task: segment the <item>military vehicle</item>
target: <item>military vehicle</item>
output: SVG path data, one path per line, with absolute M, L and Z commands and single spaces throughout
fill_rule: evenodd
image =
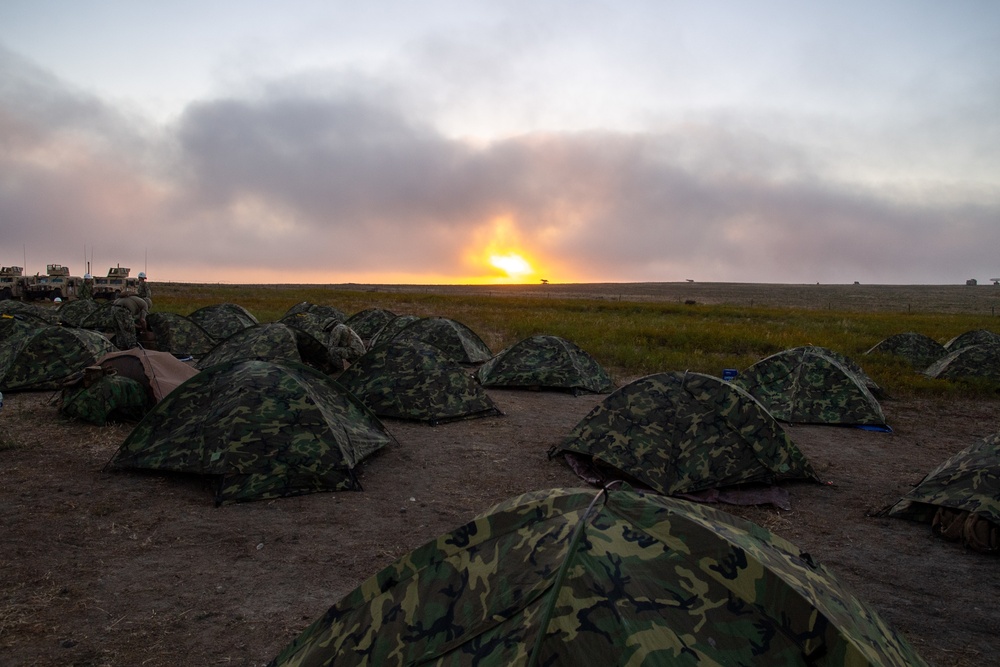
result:
M 0 299 L 21 299 L 25 290 L 25 284 L 28 279 L 23 273 L 23 267 L 14 266 L 6 267 L 0 267 Z
M 94 277 L 94 299 L 114 299 L 136 293 L 139 279 L 130 277 L 130 268 L 117 266 L 109 268 L 107 277 Z
M 29 277 L 26 281 L 23 298 L 29 300 L 42 299 L 51 300 L 57 298 L 66 299 L 72 296 L 76 296 L 79 287 L 82 283 L 83 279 L 77 276 L 71 276 L 69 268 L 60 264 L 47 264 L 45 276 L 37 274 L 33 277 Z

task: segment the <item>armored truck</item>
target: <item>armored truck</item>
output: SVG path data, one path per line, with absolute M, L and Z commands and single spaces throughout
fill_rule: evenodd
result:
M 25 291 L 25 284 L 28 279 L 23 272 L 23 267 L 15 266 L 6 267 L 0 267 L 0 299 L 21 299 Z
M 106 299 L 110 300 L 136 293 L 139 279 L 130 277 L 130 268 L 117 266 L 109 269 L 107 277 L 95 277 L 93 291 L 95 299 Z
M 82 283 L 83 278 L 70 275 L 69 268 L 60 264 L 47 264 L 45 276 L 37 274 L 33 277 L 29 277 L 26 281 L 23 298 L 29 300 L 42 299 L 51 300 L 56 298 L 65 299 L 76 296 L 79 287 Z

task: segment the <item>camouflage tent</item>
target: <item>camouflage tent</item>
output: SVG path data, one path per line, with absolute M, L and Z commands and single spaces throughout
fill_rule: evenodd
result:
M 328 490 L 361 489 L 353 469 L 364 459 L 394 440 L 375 416 L 339 384 L 315 370 L 294 362 L 276 363 L 254 360 L 216 365 L 189 379 L 153 408 L 126 439 L 106 469 L 143 469 L 201 474 L 214 477 L 216 504 L 303 494 Z
M 330 330 L 343 321 L 339 318 L 313 311 L 304 310 L 295 313 L 287 314 L 280 319 L 279 322 L 306 332 L 319 341 L 324 341 L 328 336 Z
M 111 303 L 93 302 L 96 306 L 81 320 L 80 327 L 96 331 L 105 332 L 116 332 L 115 306 Z
M 926 368 L 924 374 L 931 378 L 955 380 L 979 378 L 992 381 L 1000 381 L 1000 342 L 991 344 L 977 344 L 958 347 Z
M 282 319 L 301 313 L 310 313 L 317 316 L 322 319 L 335 319 L 339 322 L 344 322 L 347 318 L 346 314 L 335 307 L 327 305 L 315 304 L 306 301 L 302 301 L 288 309 Z
M 931 472 L 913 489 L 887 511 L 888 515 L 923 522 L 929 522 L 937 533 L 949 538 L 962 541 L 968 546 L 994 552 L 1000 551 L 1000 460 L 1000 432 L 957 453 Z
M 25 390 L 46 390 L 59 388 L 66 379 L 115 349 L 109 340 L 100 334 L 86 329 L 56 326 L 43 326 L 0 342 L 0 391 Z
M 694 503 L 625 489 L 606 491 L 559 489 L 532 492 L 504 502 L 479 517 L 400 558 L 341 599 L 277 655 L 271 667 L 376 665 L 387 667 L 418 665 L 536 666 L 541 665 L 795 665 L 917 667 L 926 665 L 910 644 L 828 570 L 796 546 L 749 521 Z
M 391 319 L 374 334 L 368 342 L 370 348 L 387 343 L 409 325 L 421 319 L 418 315 L 401 315 Z
M 113 370 L 116 375 L 129 378 L 139 383 L 148 397 L 151 405 L 157 403 L 184 382 L 198 373 L 196 368 L 179 360 L 172 353 L 134 348 L 129 350 L 111 353 L 98 360 L 97 365 L 105 369 Z
M 546 335 L 536 335 L 520 341 L 502 351 L 481 366 L 476 375 L 481 384 L 488 387 L 514 387 L 568 390 L 577 393 L 587 392 L 604 393 L 610 391 L 613 385 L 611 378 L 595 359 L 572 342 L 558 336 Z
M 60 402 L 60 413 L 71 418 L 102 426 L 111 421 L 140 421 L 151 405 L 146 392 L 140 382 L 128 377 L 111 372 L 105 373 L 99 371 L 100 375 L 95 378 L 87 377 L 63 389 Z
M 390 321 L 397 317 L 391 311 L 379 308 L 369 308 L 358 312 L 349 317 L 345 322 L 349 326 L 360 336 L 362 340 L 368 342 Z
M 892 355 L 900 357 L 914 368 L 923 369 L 938 359 L 946 355 L 948 351 L 945 347 L 930 337 L 923 334 L 912 332 L 906 332 L 889 336 L 865 352 L 866 355 L 879 353 Z
M 189 356 L 201 357 L 209 352 L 217 343 L 204 329 L 186 316 L 168 312 L 157 312 L 147 314 L 147 325 L 155 336 L 155 343 L 157 350 L 170 353 L 176 356 L 183 357 Z
M 888 430 L 881 407 L 862 377 L 841 361 L 842 357 L 822 347 L 806 346 L 786 350 L 761 360 L 735 378 L 733 382 L 751 394 L 778 420 L 791 423 L 855 425 Z
M 88 316 L 101 307 L 100 303 L 92 299 L 75 299 L 77 300 L 67 301 L 60 305 L 57 312 L 59 321 L 65 325 L 79 327 L 84 326 L 84 323 Z
M 391 340 L 403 341 L 419 341 L 431 344 L 440 349 L 453 361 L 460 364 L 477 364 L 486 361 L 492 357 L 492 352 L 479 336 L 465 325 L 453 319 L 441 317 L 424 317 L 412 322 L 390 338 L 383 336 L 380 331 L 376 344 L 381 345 Z
M 332 370 L 329 353 L 324 345 L 304 331 L 278 322 L 250 326 L 237 332 L 218 344 L 208 353 L 198 361 L 198 367 L 204 369 L 217 364 L 237 360 L 256 359 L 274 361 L 292 361 L 304 363 L 324 372 Z
M 1000 334 L 984 329 L 967 331 L 949 340 L 944 346 L 948 352 L 952 352 L 964 347 L 973 345 L 992 344 L 1000 344 Z
M 31 318 L 25 318 L 20 315 L 9 315 L 5 314 L 0 316 L 0 343 L 7 339 L 12 337 L 26 334 L 37 329 L 49 325 Z
M 45 307 L 32 303 L 13 300 L 0 300 L 0 315 L 4 315 L 19 316 L 23 319 L 46 324 L 58 324 L 59 320 L 56 309 Z
M 393 341 L 370 350 L 339 376 L 338 380 L 380 417 L 416 420 L 436 424 L 454 420 L 502 414 L 480 385 L 460 366 L 447 358 L 441 350 L 427 343 Z
M 812 467 L 780 426 L 755 399 L 739 388 L 718 378 L 696 373 L 671 372 L 651 375 L 628 384 L 608 396 L 577 424 L 561 443 L 550 449 L 549 457 L 567 453 L 582 455 L 602 467 L 611 467 L 608 477 L 633 479 L 657 491 L 668 495 L 723 488 L 743 484 L 768 484 L 791 479 L 817 479 Z
M 220 341 L 243 329 L 260 323 L 251 313 L 241 306 L 230 303 L 222 303 L 203 307 L 195 311 L 188 316 L 190 320 L 197 324 L 209 334 L 215 341 Z

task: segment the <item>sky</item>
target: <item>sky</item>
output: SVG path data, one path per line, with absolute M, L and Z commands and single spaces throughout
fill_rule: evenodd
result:
M 0 263 L 43 273 L 50 262 L 101 275 L 115 265 L 146 271 L 151 282 L 358 283 L 718 282 L 944 284 L 1000 277 L 1000 8 L 996 1 L 844 0 L 834 3 L 764 0 L 337 1 L 174 0 L 168 4 L 113 0 L 5 0 L 0 3 Z

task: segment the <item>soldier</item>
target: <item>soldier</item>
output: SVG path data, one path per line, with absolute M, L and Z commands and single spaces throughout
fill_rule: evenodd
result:
M 93 300 L 94 297 L 93 292 L 93 277 L 90 273 L 86 273 L 83 277 L 83 283 L 78 292 L 78 299 L 84 299 Z
M 136 328 L 142 331 L 146 331 L 146 313 L 149 312 L 149 306 L 145 300 L 133 295 L 134 296 L 125 296 L 115 299 L 115 305 L 126 310 L 130 316 L 132 321 L 133 335 Z M 124 350 L 130 349 L 119 346 L 118 347 Z
M 328 347 L 335 366 L 345 368 L 366 352 L 364 344 L 358 335 L 348 325 L 338 322 L 329 332 L 328 341 Z
M 151 289 L 147 281 L 147 277 L 145 272 L 140 272 L 138 275 L 138 283 L 136 295 L 145 300 L 147 306 L 147 310 L 151 310 L 152 305 L 151 296 Z

